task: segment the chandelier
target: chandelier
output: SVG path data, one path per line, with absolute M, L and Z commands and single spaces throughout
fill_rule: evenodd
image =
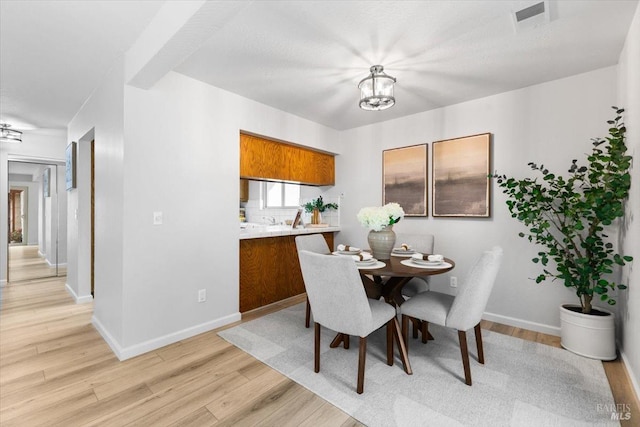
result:
M 8 124 L 0 124 L 0 142 L 18 143 L 22 143 L 21 135 L 22 137 L 22 132 L 17 130 L 9 129 L 12 126 Z
M 380 65 L 375 65 L 370 68 L 370 75 L 360 81 L 358 87 L 361 91 L 361 93 L 359 105 L 361 109 L 371 111 L 384 110 L 391 107 L 395 104 L 394 91 L 395 78 L 388 75 L 383 72 L 384 68 Z

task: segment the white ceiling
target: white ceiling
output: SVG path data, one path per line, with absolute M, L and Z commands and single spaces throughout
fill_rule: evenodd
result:
M 174 71 L 336 129 L 346 129 L 491 95 L 616 64 L 638 1 L 551 1 L 549 8 L 552 22 L 516 32 L 511 13 L 537 1 L 472 1 L 245 1 L 230 15 L 220 1 L 221 14 L 226 13 L 224 22 L 212 24 L 205 42 L 176 67 Z M 0 0 L 0 114 L 4 120 L 38 128 L 64 128 L 116 59 L 127 51 L 162 6 L 161 1 L 26 1 Z M 383 64 L 387 73 L 397 78 L 395 107 L 378 113 L 359 110 L 357 84 L 374 64 Z

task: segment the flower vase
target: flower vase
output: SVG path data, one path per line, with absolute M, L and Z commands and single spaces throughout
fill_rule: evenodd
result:
M 321 214 L 319 210 L 317 208 L 312 211 L 311 223 L 314 224 L 320 224 L 321 222 Z
M 368 242 L 374 258 L 384 260 L 389 259 L 396 240 L 396 235 L 393 230 L 393 226 L 389 225 L 378 231 L 371 230 L 368 235 Z

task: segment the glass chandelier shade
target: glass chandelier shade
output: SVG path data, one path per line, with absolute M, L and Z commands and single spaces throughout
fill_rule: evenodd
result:
M 378 111 L 387 109 L 395 104 L 394 91 L 395 78 L 390 76 L 383 72 L 384 68 L 380 65 L 375 65 L 370 68 L 370 75 L 360 81 L 358 87 L 361 92 L 359 105 L 361 109 L 371 111 Z
M 17 143 L 22 143 L 21 135 L 22 137 L 22 132 L 17 130 L 9 129 L 12 126 L 8 124 L 0 124 L 0 142 Z

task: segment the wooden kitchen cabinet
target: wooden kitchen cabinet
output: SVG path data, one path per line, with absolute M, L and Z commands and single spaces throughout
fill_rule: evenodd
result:
M 245 179 L 240 179 L 240 202 L 247 202 L 249 199 L 249 180 Z
M 252 135 L 240 133 L 240 174 L 241 178 L 281 181 L 297 182 L 302 184 L 322 186 L 335 184 L 335 159 L 333 155 Z
M 299 264 L 295 242 L 295 235 L 240 240 L 240 312 L 243 313 L 305 292 L 304 284 Z M 332 232 L 322 233 L 330 248 L 333 248 L 334 237 Z

